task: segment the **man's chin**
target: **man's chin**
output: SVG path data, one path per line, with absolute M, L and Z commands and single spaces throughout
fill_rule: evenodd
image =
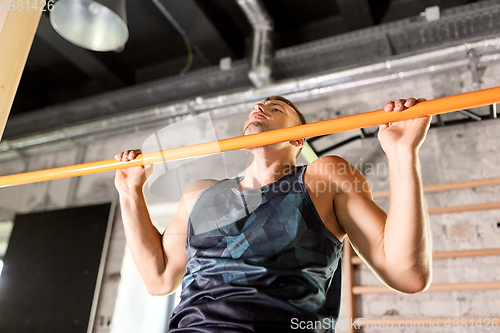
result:
M 255 134 L 267 131 L 271 130 L 270 129 L 260 123 L 250 123 L 244 130 L 242 135 L 246 135 Z

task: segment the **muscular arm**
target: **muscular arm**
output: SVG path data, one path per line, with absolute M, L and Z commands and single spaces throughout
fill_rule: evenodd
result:
M 216 180 L 200 180 L 189 186 L 180 200 L 176 216 L 170 223 L 162 235 L 161 235 L 151 221 L 143 193 L 143 187 L 146 181 L 144 167 L 135 167 L 126 169 L 118 170 L 115 179 L 115 184 L 120 196 L 120 203 L 126 238 L 132 257 L 149 293 L 153 295 L 165 295 L 174 292 L 180 284 L 183 276 L 186 272 L 187 256 L 185 252 L 185 246 L 189 213 L 198 195 L 206 188 L 214 184 Z M 129 151 L 118 155 L 116 159 L 125 162 L 135 158 L 141 151 Z
M 417 159 L 408 158 L 394 161 L 390 161 L 391 193 L 391 202 L 389 211 L 387 215 L 372 199 L 371 192 L 364 176 L 357 170 L 347 175 L 340 175 L 340 183 L 344 185 L 333 197 L 335 211 L 340 224 L 348 236 L 353 247 L 358 254 L 384 283 L 393 289 L 406 293 L 414 293 L 424 290 L 430 281 L 431 250 L 429 221 L 422 192 Z M 332 157 L 337 165 L 349 163 L 337 157 Z
M 401 285 L 405 286 L 409 283 L 403 281 L 415 281 L 415 290 L 420 291 L 427 287 L 431 279 L 431 261 L 432 255 L 429 217 L 427 211 L 427 207 L 423 193 L 418 154 L 409 154 L 405 156 L 391 156 L 389 162 L 391 189 L 390 202 L 391 202 L 384 232 L 384 252 L 388 268 L 397 267 L 401 275 L 398 279 Z
M 187 257 L 184 249 L 186 237 L 187 220 L 185 216 L 185 205 L 181 202 L 179 206 L 178 213 L 174 220 L 170 223 L 162 235 L 158 231 L 151 221 L 142 191 L 120 195 L 120 203 L 125 232 L 128 246 L 135 264 L 150 294 L 155 295 L 163 295 L 168 294 L 176 290 L 185 272 Z
M 389 161 L 391 189 L 390 208 L 387 215 L 375 203 L 372 199 L 371 191 L 363 175 L 351 165 L 347 166 L 348 173 L 334 175 L 337 182 L 342 185 L 333 197 L 334 207 L 338 222 L 347 234 L 355 250 L 385 284 L 392 288 L 405 293 L 415 293 L 425 290 L 431 282 L 431 266 L 432 256 L 429 219 L 423 194 L 418 151 L 424 139 L 430 123 L 430 117 L 424 117 L 380 126 L 379 139 Z M 417 103 L 415 99 L 387 102 L 386 111 L 398 112 Z M 337 157 L 328 157 L 330 162 L 339 166 L 348 164 L 348 162 Z M 343 170 L 340 166 L 336 170 Z

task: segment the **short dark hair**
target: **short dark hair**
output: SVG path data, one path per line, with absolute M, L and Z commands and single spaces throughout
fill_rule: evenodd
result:
M 265 102 L 272 100 L 276 100 L 281 101 L 285 103 L 294 109 L 298 116 L 300 121 L 300 123 L 299 125 L 305 124 L 307 123 L 305 117 L 291 101 L 281 96 L 270 96 L 265 99 Z M 296 158 L 300 155 L 302 148 L 302 146 L 296 156 Z
M 307 123 L 305 118 L 304 116 L 292 102 L 285 98 L 281 96 L 270 96 L 265 99 L 265 102 L 272 100 L 276 100 L 281 101 L 285 103 L 291 107 L 295 110 L 299 118 L 300 122 L 300 124 L 305 124 Z

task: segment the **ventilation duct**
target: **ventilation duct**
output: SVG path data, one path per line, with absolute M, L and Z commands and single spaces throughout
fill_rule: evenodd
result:
M 273 22 L 266 10 L 260 2 L 259 0 L 237 0 L 237 2 L 247 17 L 253 28 L 253 41 L 251 63 L 251 68 L 248 75 L 255 87 L 260 88 L 265 86 L 270 83 L 272 68 L 272 55 L 273 49 L 272 42 Z
M 125 127 L 136 131 L 157 128 L 200 113 L 211 111 L 216 114 L 228 114 L 246 112 L 252 108 L 255 102 L 272 95 L 283 95 L 297 102 L 378 84 L 394 82 L 423 75 L 462 69 L 468 70 L 471 62 L 469 55 L 472 49 L 477 56 L 477 65 L 482 68 L 490 63 L 500 61 L 500 37 L 471 43 L 467 43 L 404 58 L 390 60 L 343 71 L 286 80 L 260 88 L 255 88 L 226 94 L 198 97 L 191 100 L 159 106 L 63 129 L 10 141 L 6 139 L 0 143 L 0 160 L 19 157 L 17 151 L 21 150 L 23 154 L 39 153 L 40 149 L 55 150 L 81 141 L 85 142 L 107 138 L 122 134 Z

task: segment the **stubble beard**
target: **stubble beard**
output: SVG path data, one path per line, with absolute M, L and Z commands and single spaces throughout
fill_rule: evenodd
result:
M 267 125 L 262 123 L 262 122 L 257 121 L 253 121 L 249 123 L 246 126 L 243 131 L 243 135 L 245 135 L 254 134 L 262 132 L 269 131 L 270 129 Z

